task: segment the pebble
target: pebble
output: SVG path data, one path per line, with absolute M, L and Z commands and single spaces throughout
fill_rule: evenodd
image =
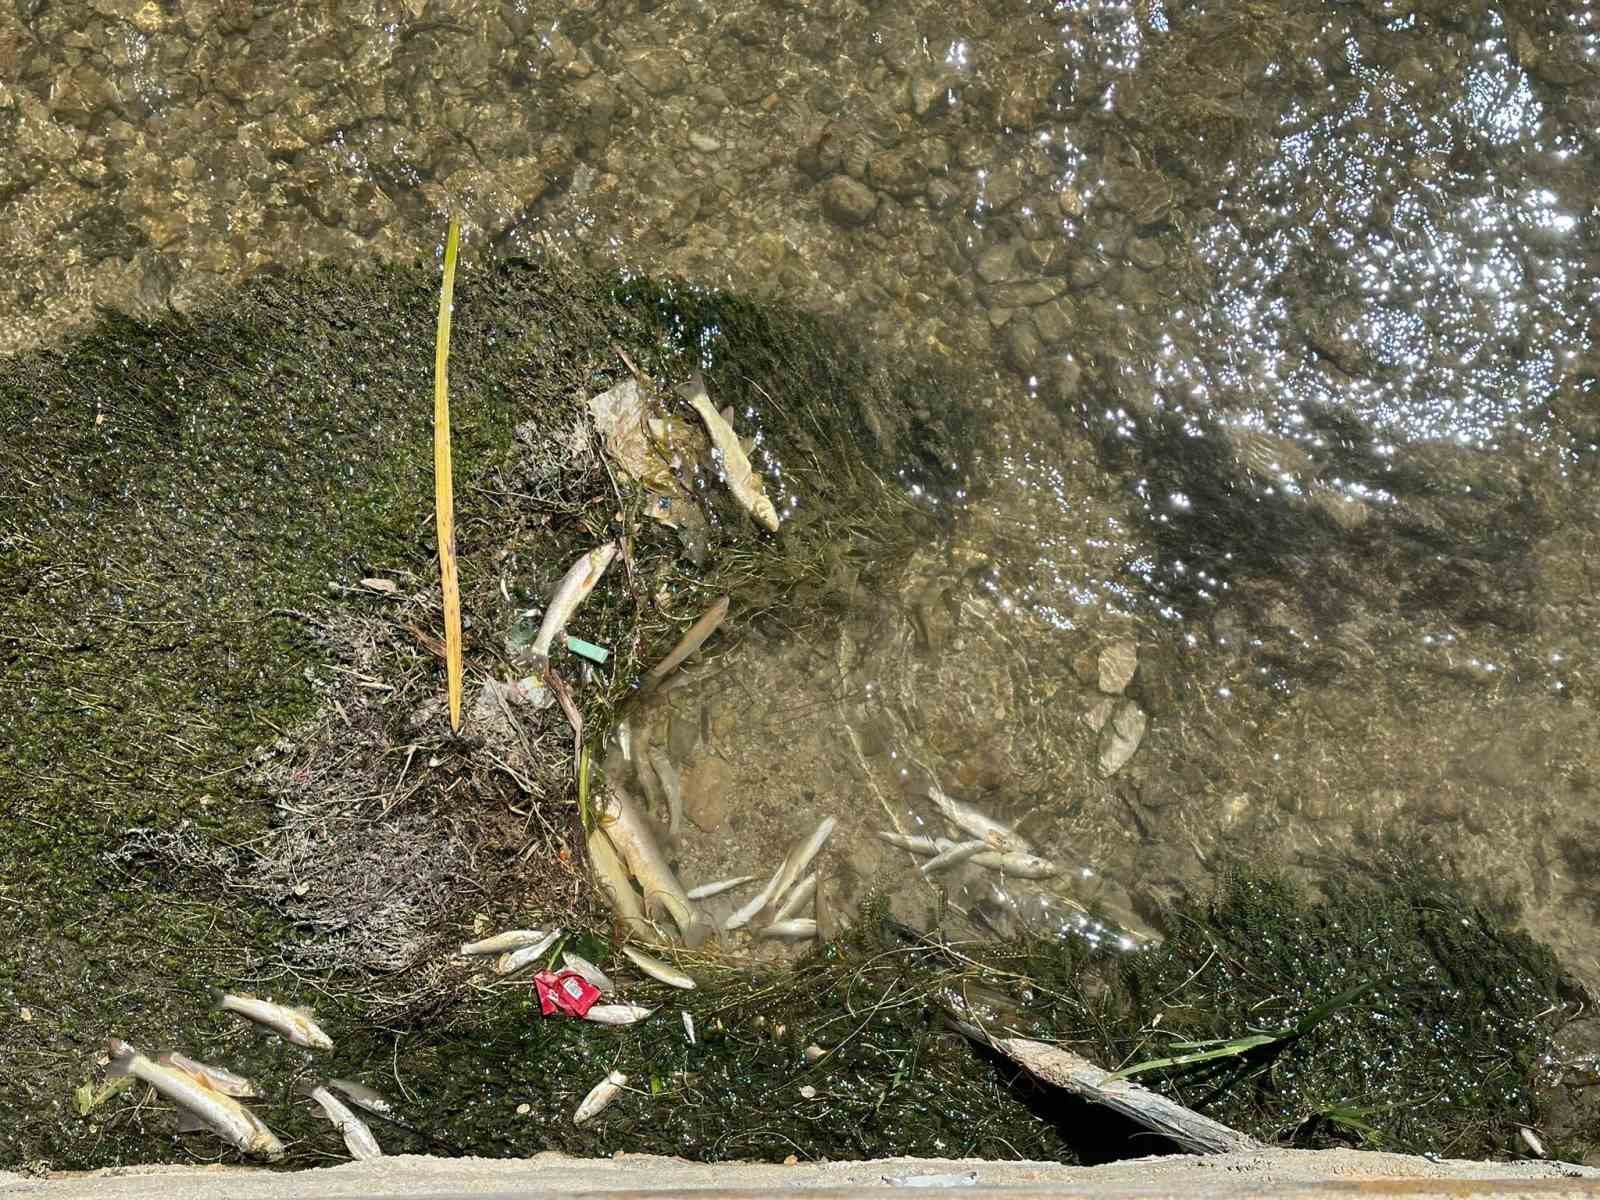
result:
M 1062 356 L 1053 361 L 1045 373 L 1045 384 L 1042 395 L 1046 402 L 1059 413 L 1068 410 L 1078 399 L 1082 378 L 1082 367 L 1074 357 Z
M 1110 718 L 1115 707 L 1115 701 L 1111 698 L 1107 697 L 1099 700 L 1082 714 L 1082 720 L 1092 731 L 1099 732 Z
M 954 78 L 942 73 L 919 73 L 912 76 L 908 88 L 910 107 L 913 114 L 919 117 L 938 116 L 950 107 L 952 92 L 956 82 Z
M 708 153 L 715 152 L 722 148 L 721 142 L 707 135 L 696 132 L 689 134 L 688 141 L 697 150 Z
M 1063 215 L 1070 218 L 1081 218 L 1087 209 L 1081 193 L 1075 188 L 1069 186 L 1061 191 L 1058 196 L 1058 205 Z
M 989 284 L 995 284 L 1018 281 L 1024 278 L 1025 270 L 1017 263 L 1018 244 L 1010 242 L 1003 242 L 990 247 L 980 254 L 975 264 L 975 272 L 982 281 Z
M 996 212 L 1006 211 L 1020 199 L 1023 191 L 1022 181 L 1017 173 L 1009 168 L 1001 168 L 987 174 L 981 181 L 981 199 Z
M 1021 319 L 1008 322 L 1005 337 L 1005 347 L 1007 359 L 1015 369 L 1022 373 L 1032 373 L 1038 362 L 1044 348 L 1030 320 Z
M 1153 238 L 1135 237 L 1129 239 L 1124 249 L 1126 256 L 1135 266 L 1147 271 L 1156 270 L 1165 265 L 1166 255 L 1159 241 Z
M 661 97 L 674 93 L 683 87 L 688 77 L 687 63 L 681 53 L 669 47 L 644 47 L 622 52 L 620 59 L 624 71 L 652 96 Z
M 1136 751 L 1146 731 L 1148 717 L 1134 701 L 1125 701 L 1116 711 L 1111 721 L 1101 732 L 1099 768 L 1102 775 L 1109 777 L 1126 765 Z
M 873 215 L 879 199 L 872 189 L 847 176 L 833 176 L 822 186 L 820 202 L 824 215 L 837 224 L 851 227 L 863 225 Z
M 1078 289 L 1085 289 L 1093 286 L 1102 280 L 1109 270 L 1109 265 L 1106 261 L 1094 254 L 1084 254 L 1073 259 L 1067 273 L 1071 286 Z
M 1065 288 L 1065 283 L 1058 279 L 1034 279 L 1020 282 L 996 285 L 990 292 L 990 298 L 997 304 L 1013 307 L 1034 307 L 1055 299 Z
M 1137 646 L 1132 640 L 1118 640 L 1103 648 L 1098 657 L 1098 673 L 1097 682 L 1100 691 L 1109 695 L 1117 695 L 1123 692 L 1131 680 L 1137 668 L 1138 658 Z
M 1035 326 L 1042 340 L 1048 344 L 1063 342 L 1070 333 L 1072 326 L 1071 311 L 1067 304 L 1058 298 L 1036 306 L 1032 315 Z

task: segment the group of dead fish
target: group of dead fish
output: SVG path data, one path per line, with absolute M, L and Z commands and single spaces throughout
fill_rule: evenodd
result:
M 753 874 L 684 889 L 662 853 L 652 824 L 623 789 L 612 783 L 598 796 L 587 847 L 595 877 L 631 935 L 656 944 L 672 940 L 657 920 L 666 919 L 690 949 L 701 947 L 715 930 L 697 903 L 758 881 Z M 260 1118 L 239 1101 L 262 1095 L 251 1080 L 171 1051 L 150 1058 L 119 1038 L 108 1040 L 109 1075 L 143 1082 L 180 1109 L 180 1130 L 208 1129 L 244 1153 L 273 1161 L 283 1157 L 284 1146 Z M 816 871 L 808 871 L 837 825 L 830 816 L 790 850 L 759 892 L 720 923 L 723 933 L 751 927 L 757 937 L 802 940 L 833 937 L 837 930 Z M 1013 876 L 1039 880 L 1060 872 L 1008 826 L 930 786 L 928 798 L 963 840 L 881 831 L 883 840 L 927 858 L 920 868 L 927 875 L 967 862 Z M 697 374 L 682 395 L 705 423 L 723 480 L 742 507 L 768 530 L 777 531 L 781 521 L 728 418 L 714 409 Z M 642 410 L 632 381 L 590 402 L 611 453 L 652 491 L 651 515 L 671 525 L 686 512 L 666 476 L 654 479 L 629 442 L 630 424 Z M 388 1100 L 372 1089 L 349 1080 L 302 1084 L 301 1089 L 339 1129 L 353 1158 L 381 1156 L 377 1138 L 351 1105 L 400 1125 Z M 546 662 L 556 639 L 614 559 L 618 546 L 612 541 L 584 554 L 565 574 L 551 599 L 532 649 L 536 665 Z M 224 995 L 218 1006 L 261 1024 L 298 1046 L 327 1051 L 334 1044 L 308 1011 L 249 996 Z M 559 930 L 512 930 L 460 946 L 463 956 L 494 955 L 494 972 L 506 977 L 542 960 L 565 935 Z M 653 687 L 698 650 L 727 614 L 728 598 L 723 596 L 687 633 L 644 682 Z M 674 774 L 643 756 L 632 764 L 645 787 L 656 782 L 667 803 L 674 835 L 682 824 L 682 800 Z M 686 973 L 630 944 L 620 950 L 642 973 L 673 987 L 692 989 L 697 985 Z M 580 1125 L 596 1116 L 627 1086 L 628 1076 L 614 1070 L 590 1090 L 572 1117 Z M 625 1026 L 649 1017 L 656 1010 L 628 1002 L 590 1006 L 585 1020 Z M 562 962 L 605 994 L 615 989 L 606 972 L 575 953 L 563 950 Z M 509 686 L 513 699 L 542 706 L 553 701 L 540 671 Z M 633 762 L 625 724 L 619 728 L 624 759 Z M 682 1013 L 686 1038 L 696 1038 L 692 1016 Z M 656 442 L 672 440 L 664 427 L 652 430 Z
M 124 1041 L 113 1037 L 106 1042 L 110 1078 L 131 1077 L 178 1107 L 180 1132 L 207 1129 L 240 1151 L 272 1162 L 284 1157 L 284 1146 L 263 1120 L 240 1101 L 263 1095 L 253 1082 L 225 1068 L 200 1062 L 173 1051 L 149 1057 Z M 323 1083 L 303 1083 L 298 1089 L 318 1105 L 323 1115 L 338 1127 L 353 1158 L 381 1157 L 382 1151 L 369 1126 L 356 1114 L 351 1105 L 397 1123 L 391 1103 L 377 1091 L 353 1081 L 333 1079 Z M 310 1049 L 332 1050 L 333 1042 L 308 1009 L 291 1007 L 252 996 L 227 994 L 220 997 L 218 1007 L 257 1023 L 296 1045 Z

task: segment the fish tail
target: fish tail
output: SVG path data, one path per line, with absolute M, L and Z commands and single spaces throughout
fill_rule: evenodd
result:
M 221 988 L 211 987 L 207 991 L 211 1011 L 225 1011 L 227 995 Z
M 133 1047 L 124 1041 L 115 1037 L 105 1040 L 105 1050 L 112 1058 L 107 1070 L 108 1079 L 132 1075 L 131 1062 L 136 1052 Z

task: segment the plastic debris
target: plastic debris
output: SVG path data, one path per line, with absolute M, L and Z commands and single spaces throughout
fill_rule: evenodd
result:
M 542 971 L 534 976 L 535 987 L 539 997 L 542 1014 L 548 1017 L 558 1012 L 577 1017 L 587 1017 L 601 995 L 601 991 L 576 971 L 564 970 L 558 973 Z
M 610 650 L 570 635 L 566 639 L 567 648 L 573 653 L 599 664 L 603 665 L 609 660 Z

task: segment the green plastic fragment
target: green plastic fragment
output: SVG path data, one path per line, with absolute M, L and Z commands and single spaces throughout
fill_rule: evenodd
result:
M 600 664 L 605 664 L 609 658 L 610 654 L 609 650 L 575 637 L 568 636 L 566 642 L 568 649 L 572 652 Z

